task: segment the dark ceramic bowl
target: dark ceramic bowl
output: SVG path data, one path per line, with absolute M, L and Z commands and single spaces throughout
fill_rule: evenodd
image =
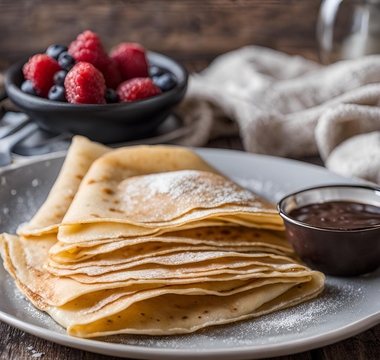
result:
M 156 128 L 170 113 L 173 107 L 181 101 L 186 91 L 188 76 L 186 69 L 180 64 L 167 56 L 152 52 L 147 52 L 147 57 L 150 65 L 156 65 L 169 71 L 177 77 L 177 85 L 170 90 L 159 95 L 149 98 L 132 102 L 124 103 L 100 105 L 93 105 L 75 104 L 53 101 L 28 94 L 21 91 L 20 87 L 24 79 L 22 72 L 22 68 L 27 58 L 15 64 L 8 69 L 5 76 L 5 88 L 9 98 L 23 111 L 43 129 L 55 134 L 68 133 L 83 135 L 95 141 L 106 143 L 113 143 L 131 140 L 143 137 Z
M 373 271 L 380 266 L 380 225 L 376 225 L 352 229 L 340 229 L 317 226 L 298 221 L 288 215 L 293 210 L 307 205 L 332 201 L 349 201 L 367 204 L 380 207 L 380 188 L 366 186 L 335 185 L 308 189 L 287 196 L 278 203 L 278 210 L 284 220 L 287 236 L 295 251 L 304 262 L 313 269 L 319 270 L 326 274 L 337 276 L 355 276 Z

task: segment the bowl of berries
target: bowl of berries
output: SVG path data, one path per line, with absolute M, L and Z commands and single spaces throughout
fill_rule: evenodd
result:
M 57 44 L 50 46 L 44 54 L 38 54 L 15 64 L 8 69 L 5 76 L 5 87 L 8 97 L 23 111 L 43 129 L 55 134 L 67 133 L 83 135 L 93 140 L 105 143 L 115 143 L 143 137 L 156 128 L 170 113 L 175 105 L 181 101 L 186 91 L 188 76 L 186 69 L 179 63 L 164 55 L 146 50 L 138 43 L 121 43 L 108 54 L 96 34 L 87 30 L 81 34 L 67 47 Z

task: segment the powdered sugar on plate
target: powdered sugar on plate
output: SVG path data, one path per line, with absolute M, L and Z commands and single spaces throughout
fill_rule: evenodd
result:
M 221 349 L 248 347 L 281 343 L 318 334 L 322 334 L 331 330 L 331 324 L 345 326 L 365 316 L 369 306 L 374 305 L 380 310 L 380 296 L 375 305 L 368 295 L 373 292 L 372 285 L 376 288 L 380 275 L 380 270 L 369 275 L 350 279 L 327 277 L 325 290 L 319 297 L 291 308 L 279 311 L 257 318 L 226 325 L 210 327 L 192 334 L 173 336 L 149 336 L 119 335 L 93 339 L 100 341 L 145 347 L 168 349 L 190 349 L 197 351 L 216 348 Z M 3 283 L 7 305 L 13 308 L 13 315 L 27 322 L 53 331 L 62 334 L 66 333 L 65 329 L 60 326 L 45 313 L 35 308 L 18 290 L 12 278 L 6 274 L 6 279 Z
M 328 331 L 330 322 L 339 321 L 343 324 L 351 322 L 356 317 L 361 316 L 360 311 L 366 301 L 366 297 L 370 282 L 363 278 L 358 278 L 353 280 L 338 278 L 328 277 L 325 290 L 319 297 L 291 308 L 275 312 L 258 318 L 220 326 L 216 326 L 202 330 L 192 334 L 177 336 L 163 336 L 159 337 L 141 336 L 126 336 L 122 335 L 96 339 L 98 340 L 140 346 L 169 349 L 188 349 L 199 350 L 221 348 L 238 348 L 273 344 L 300 338 L 300 333 L 304 337 L 308 333 L 313 334 L 317 328 L 320 335 Z M 373 280 L 377 275 L 370 275 Z
M 11 314 L 19 318 L 23 319 L 29 323 L 64 334 L 66 333 L 65 329 L 56 323 L 48 314 L 37 309 L 18 289 L 12 277 L 8 274 L 4 275 L 4 280 L 2 275 L 0 277 L 0 281 L 2 281 L 2 286 L 0 289 L 0 293 L 2 290 L 5 298 L 0 298 L 2 302 L 0 306 L 0 311 L 2 306 L 10 307 L 14 309 Z

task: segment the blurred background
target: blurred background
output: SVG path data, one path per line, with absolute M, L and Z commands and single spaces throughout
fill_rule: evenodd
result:
M 124 0 L 0 0 L 0 95 L 5 71 L 12 63 L 37 53 L 42 53 L 52 44 L 69 45 L 79 34 L 88 29 L 98 34 L 107 52 L 121 42 L 138 42 L 146 48 L 169 56 L 182 63 L 191 72 L 199 72 L 208 66 L 213 59 L 222 54 L 249 45 L 258 45 L 326 64 L 345 59 L 357 59 L 360 71 L 352 70 L 348 64 L 341 79 L 331 81 L 331 94 L 325 91 L 327 80 L 318 85 L 321 96 L 315 96 L 311 106 L 307 101 L 296 99 L 306 91 L 288 97 L 300 104 L 305 103 L 305 108 L 317 107 L 337 95 L 350 90 L 352 84 L 366 85 L 378 82 L 377 71 L 371 72 L 359 61 L 364 55 L 380 53 L 380 0 L 171 0 Z M 227 130 L 219 132 L 220 126 L 208 125 L 207 136 L 194 143 L 189 140 L 185 145 L 243 148 L 252 152 L 269 152 L 248 147 L 246 138 L 244 148 L 236 128 L 231 129 L 225 120 Z M 298 151 L 295 156 L 291 151 L 270 154 L 300 158 L 318 154 L 312 133 L 320 113 L 309 126 L 310 151 Z M 184 106 L 174 127 L 162 131 L 166 134 L 173 132 L 178 128 L 188 127 L 193 118 Z M 284 62 L 286 57 L 282 57 L 277 63 L 278 68 L 270 75 L 276 80 L 276 73 L 292 73 Z M 320 68 L 318 64 L 299 59 L 304 65 L 297 70 L 299 75 L 306 71 Z M 333 88 L 359 72 L 361 77 L 340 89 Z M 15 109 L 7 98 L 0 106 L 0 116 L 6 111 Z M 217 124 L 221 117 L 213 108 L 209 123 Z M 249 58 L 245 64 L 256 71 L 255 76 L 261 77 L 260 66 L 251 64 Z M 237 117 L 223 112 L 223 118 L 239 123 Z M 243 73 L 239 64 L 237 72 L 230 71 L 231 79 Z M 287 110 L 277 109 L 279 114 L 292 113 L 291 106 Z M 260 81 L 252 80 L 252 89 L 260 85 Z M 375 126 L 371 123 L 371 131 L 380 130 L 380 124 Z M 219 79 L 222 83 L 226 78 L 224 69 Z M 363 105 L 376 105 L 373 98 Z M 199 94 L 204 87 L 200 85 L 195 93 Z M 211 101 L 209 95 L 203 95 L 205 101 Z M 239 108 L 239 104 L 232 104 L 230 108 Z M 201 136 L 204 130 L 198 130 L 197 135 Z M 220 100 L 220 95 L 210 94 Z M 240 137 L 244 138 L 245 132 L 241 132 Z M 240 80 L 233 79 L 238 85 Z M 200 125 L 207 123 L 199 120 Z M 288 98 L 283 103 L 290 103 Z M 255 52 L 263 52 L 256 48 Z
M 68 0 L 64 1 L 48 0 L 0 0 L 0 68 L 5 68 L 11 63 L 23 57 L 39 52 L 44 52 L 49 45 L 56 43 L 69 44 L 82 31 L 89 29 L 97 33 L 108 51 L 119 42 L 139 42 L 149 49 L 169 55 L 181 61 L 192 70 L 200 70 L 219 54 L 250 44 L 263 45 L 293 54 L 300 54 L 310 59 L 318 60 L 315 31 L 321 0 L 210 0 L 144 0 L 128 1 Z

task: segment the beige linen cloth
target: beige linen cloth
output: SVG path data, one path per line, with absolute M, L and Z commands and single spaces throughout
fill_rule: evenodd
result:
M 218 57 L 201 73 L 190 76 L 189 87 L 185 100 L 178 109 L 178 114 L 184 119 L 185 123 L 194 125 L 194 131 L 179 142 L 183 145 L 202 146 L 211 138 L 222 135 L 240 134 L 245 150 L 256 153 L 282 156 L 297 157 L 320 154 L 330 169 L 348 176 L 361 176 L 342 169 L 335 163 L 350 162 L 349 156 L 341 155 L 339 161 L 328 161 L 329 154 L 341 143 L 355 135 L 380 130 L 380 84 L 380 55 L 374 55 L 354 60 L 337 62 L 327 67 L 299 56 L 293 56 L 270 49 L 257 46 L 248 46 Z M 380 156 L 376 170 L 380 174 Z M 377 147 L 380 151 L 380 134 Z

